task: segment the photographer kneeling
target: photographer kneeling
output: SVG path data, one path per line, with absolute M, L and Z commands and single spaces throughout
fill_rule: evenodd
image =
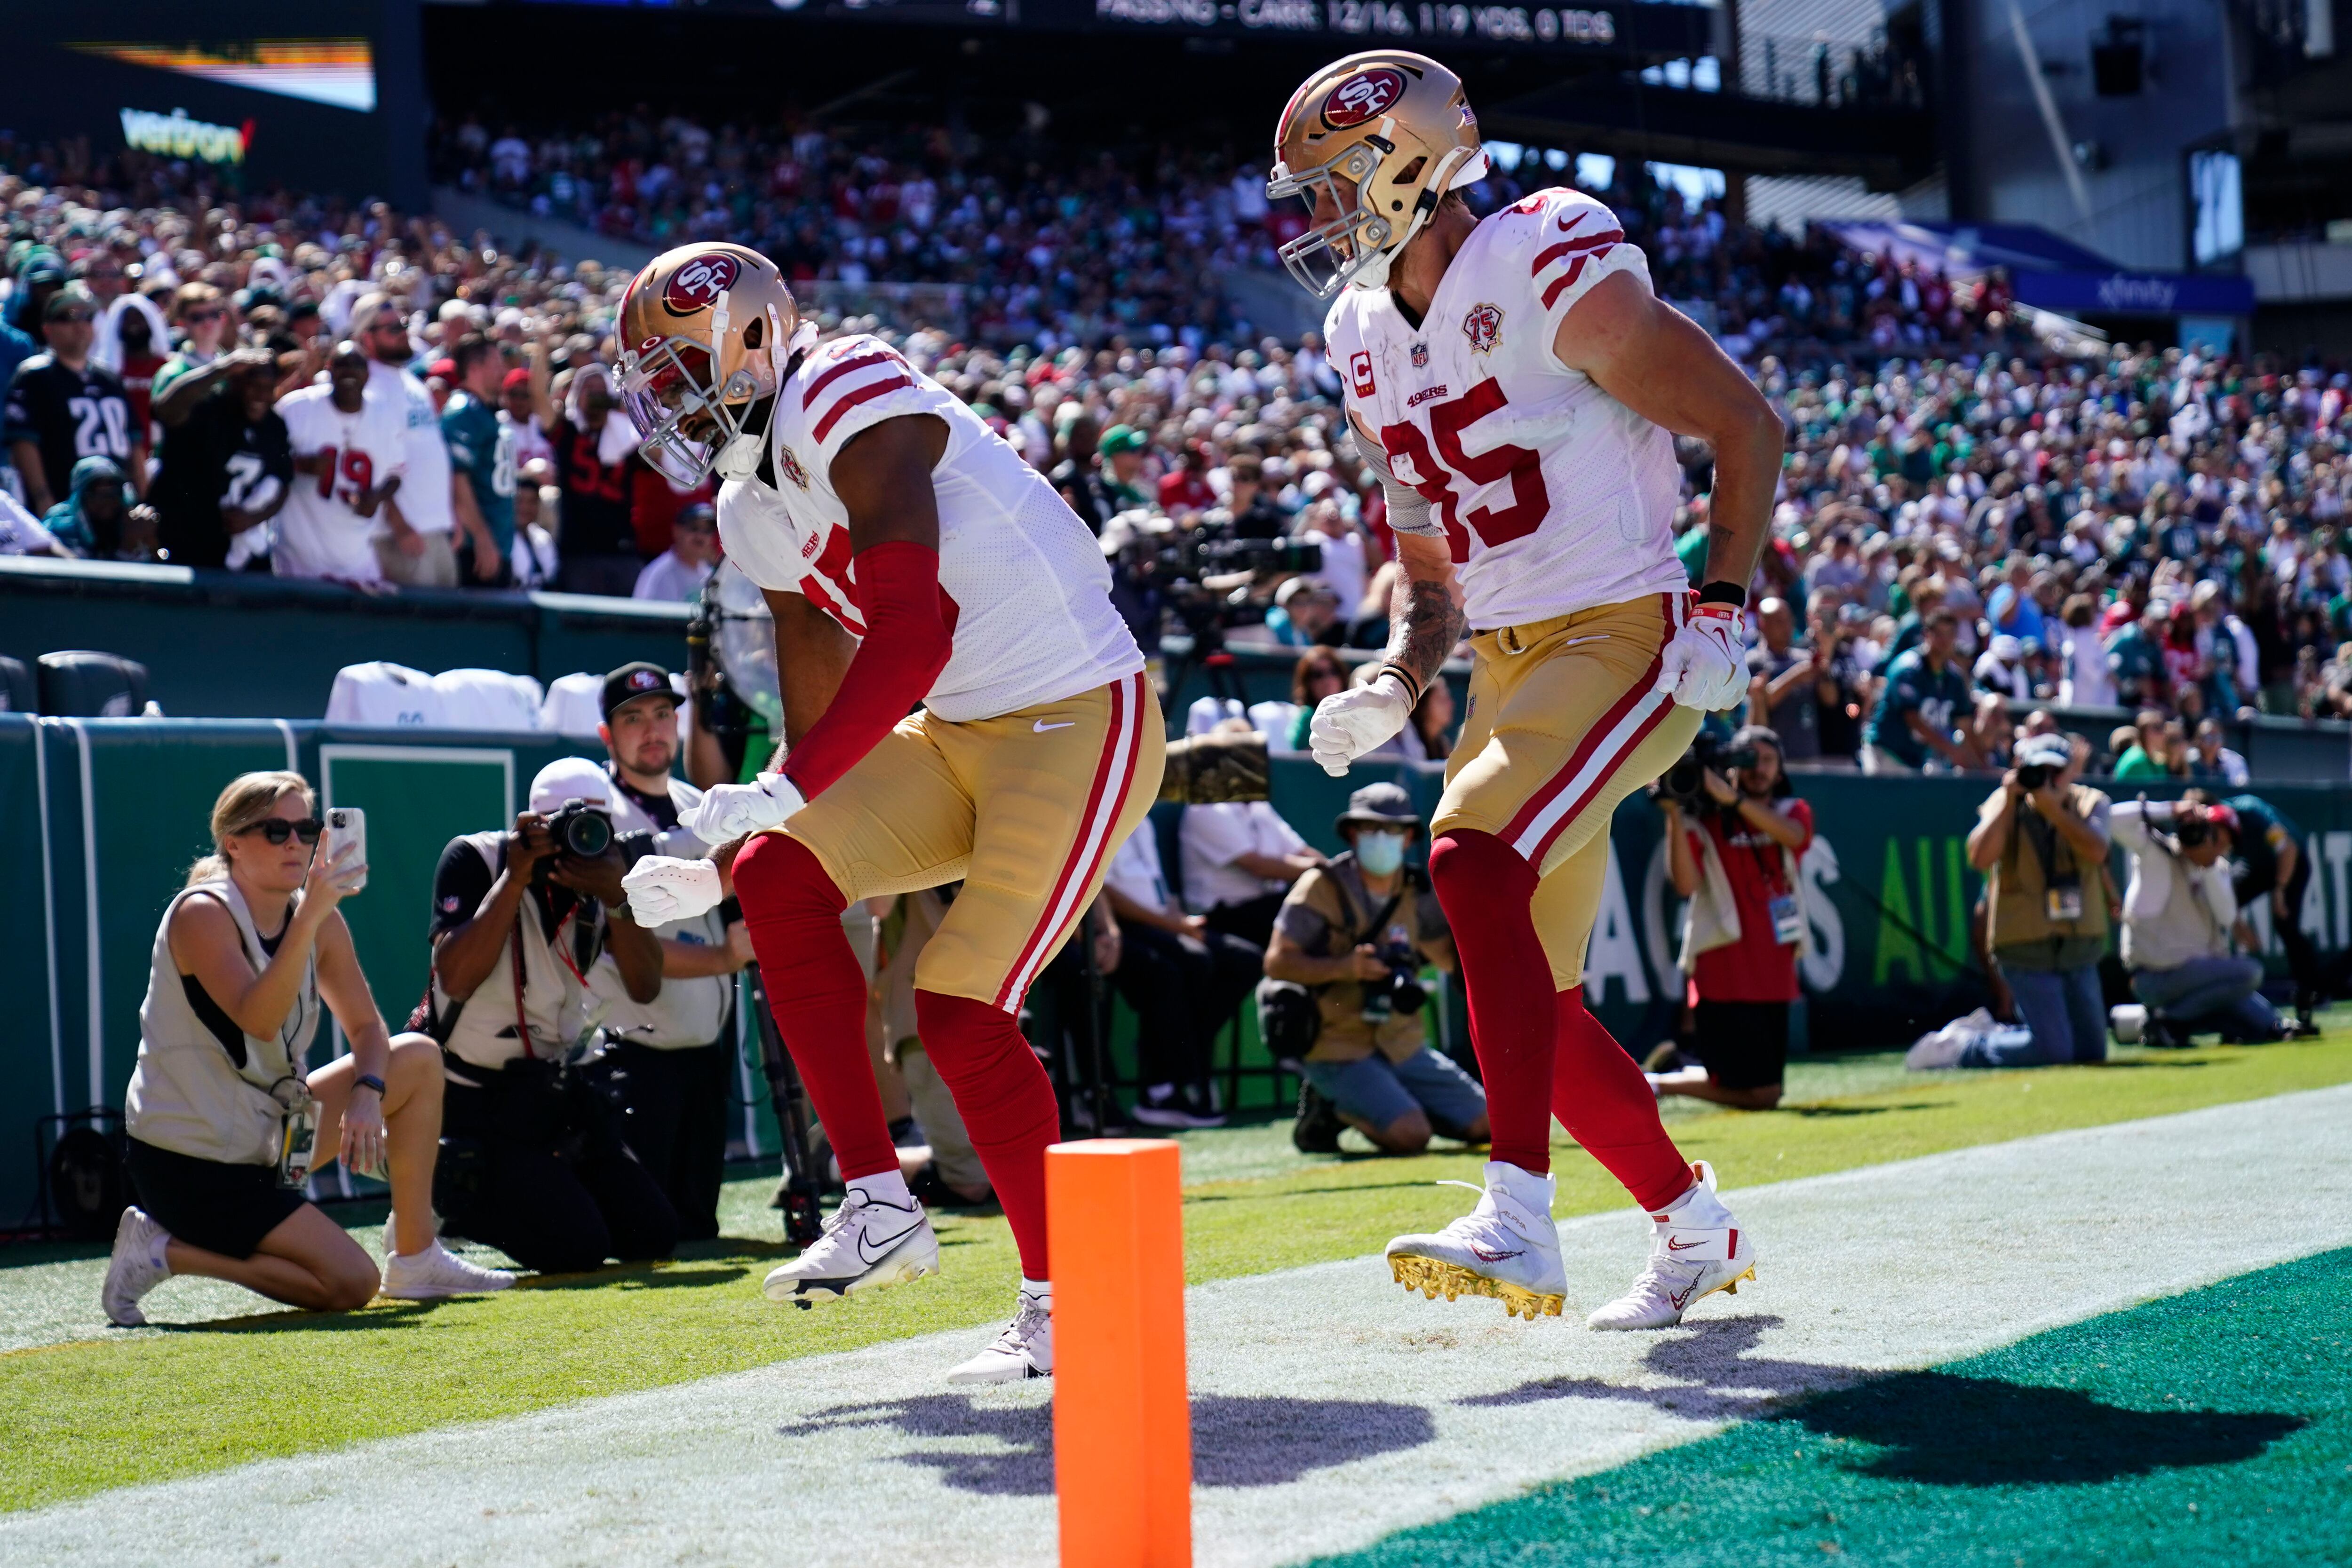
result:
M 1450 933 L 1422 874 L 1402 863 L 1405 851 L 1423 825 L 1402 787 L 1377 782 L 1354 791 L 1336 828 L 1350 849 L 1301 876 L 1282 904 L 1265 955 L 1259 1003 L 1268 1046 L 1278 1058 L 1303 1056 L 1302 1084 L 1293 1141 L 1303 1153 L 1335 1153 L 1341 1124 L 1355 1127 L 1386 1153 L 1419 1154 L 1434 1134 L 1478 1145 L 1489 1137 L 1485 1092 L 1465 1071 L 1425 1044 L 1423 990 L 1416 978 L 1425 960 L 1450 973 L 1456 962 Z
M 341 853 L 316 816 L 308 783 L 295 772 L 256 772 L 231 781 L 210 813 L 215 852 L 198 861 L 163 915 L 154 943 L 137 1062 L 126 1093 L 127 1168 L 141 1206 L 124 1209 L 101 1294 L 105 1313 L 120 1327 L 145 1323 L 138 1301 L 172 1273 L 224 1279 L 277 1301 L 312 1310 L 356 1309 L 376 1295 L 380 1278 L 367 1251 L 302 1195 L 315 1154 L 367 1175 L 389 1169 L 394 1214 L 387 1222 L 383 1294 L 415 1300 L 504 1289 L 513 1277 L 456 1259 L 435 1238 L 430 1197 L 442 1102 L 438 1053 L 423 1035 L 388 1036 L 337 906 L 363 882 L 367 867 Z M 302 1058 L 320 1023 L 322 999 L 352 1043 L 351 1054 L 307 1074 Z
M 2111 805 L 2107 796 L 2075 781 L 2089 756 L 2088 743 L 2042 734 L 2024 741 L 2000 788 L 1984 802 L 1967 843 L 1969 864 L 1987 877 L 1988 946 L 2032 1038 L 2023 1048 L 1970 1045 L 1956 1065 L 2002 1067 L 2105 1061 L 2106 1021 L 2098 969 L 2108 938 L 2108 912 L 2103 873 L 2107 860 Z
M 2241 925 L 2229 858 L 2241 824 L 2232 808 L 2210 803 L 2193 789 L 2176 802 L 2127 801 L 2112 806 L 2111 832 L 2131 855 L 2131 877 L 2125 895 L 2122 954 L 2134 990 L 2149 1010 L 2143 1040 L 2152 1046 L 2187 1045 L 2195 1032 L 2219 1032 L 2225 1042 L 2261 1043 L 2283 1038 L 2277 1013 L 2258 988 L 2264 970 L 2259 958 L 2234 954 L 2231 937 Z
M 1705 738 L 1662 779 L 1655 798 L 1664 814 L 1670 880 L 1687 905 L 1681 967 L 1693 978 L 1695 1047 L 1703 1065 L 1649 1074 L 1654 1090 L 1745 1109 L 1771 1109 L 1783 1092 L 1790 1006 L 1800 996 L 1797 964 L 1804 930 L 1797 862 L 1814 835 L 1810 807 L 1792 794 L 1775 731 L 1752 725 L 1738 732 L 1728 748 L 1711 748 Z
M 614 837 L 608 804 L 614 788 L 604 771 L 587 759 L 563 758 L 541 769 L 512 831 L 469 834 L 452 841 L 442 855 L 434 887 L 432 1029 L 446 1055 L 445 1142 L 434 1195 L 448 1231 L 491 1245 L 540 1272 L 586 1271 L 613 1257 L 633 1261 L 668 1256 L 677 1243 L 679 1219 L 660 1186 L 624 1144 L 609 1103 L 565 1061 L 590 1027 L 588 972 L 609 948 L 628 999 L 649 1004 L 661 993 L 663 954 L 656 936 L 633 920 L 621 882 L 627 862 Z

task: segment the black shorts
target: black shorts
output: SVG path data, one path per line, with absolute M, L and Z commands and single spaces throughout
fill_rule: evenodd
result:
M 1715 1084 L 1727 1089 L 1750 1089 L 1783 1083 L 1788 1044 L 1789 1002 L 1701 1001 L 1694 1009 L 1695 1048 Z
M 132 1138 L 127 1139 L 126 1164 L 140 1207 L 174 1239 L 202 1249 L 241 1260 L 251 1257 L 264 1238 L 308 1202 L 300 1190 L 279 1187 L 275 1166 L 233 1165 L 182 1155 Z

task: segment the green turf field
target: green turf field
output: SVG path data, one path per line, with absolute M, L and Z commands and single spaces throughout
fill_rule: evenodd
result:
M 2352 1252 L 2336 1250 L 2032 1337 L 1998 1352 L 1818 1396 L 1779 1416 L 1740 1424 L 1716 1437 L 1391 1537 L 1370 1550 L 1321 1561 L 1325 1568 L 1484 1568 L 1641 1563 L 1664 1568 L 1745 1568 L 1846 1558 L 1874 1564 L 2088 1563 L 2340 1563 L 2352 1556 L 2352 1334 L 2343 1294 Z
M 107 1331 L 95 1307 L 102 1249 L 22 1249 L 0 1256 L 0 1343 L 17 1346 L 0 1360 L 0 1506 L 16 1511 L 121 1486 L 661 1385 L 1001 1318 L 1016 1272 L 1002 1218 L 942 1216 L 943 1278 L 807 1313 L 780 1311 L 759 1295 L 758 1279 L 782 1252 L 762 1179 L 731 1183 L 723 1239 L 662 1266 L 539 1281 L 500 1297 L 320 1315 L 266 1309 L 230 1286 L 173 1281 L 150 1301 L 156 1329 Z M 2352 1081 L 2352 1038 L 2335 1030 L 2315 1042 L 2250 1049 L 2130 1054 L 2105 1067 L 1908 1076 L 1887 1056 L 1792 1063 L 1790 1103 L 1775 1113 L 1677 1114 L 1674 1129 L 1689 1155 L 1716 1162 L 1727 1188 L 1843 1170 L 2042 1133 L 2126 1121 Z M 1186 1134 L 1188 1271 L 1196 1283 L 1373 1253 L 1395 1232 L 1435 1225 L 1461 1211 L 1465 1196 L 1434 1181 L 1476 1176 L 1480 1155 L 1458 1151 L 1408 1159 L 1300 1157 L 1279 1124 Z M 1565 1152 L 1557 1212 L 1563 1218 L 1620 1207 L 1623 1197 L 1588 1159 Z

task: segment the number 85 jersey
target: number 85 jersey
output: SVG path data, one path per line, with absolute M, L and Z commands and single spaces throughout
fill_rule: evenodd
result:
M 1483 219 L 1451 262 L 1416 329 L 1385 289 L 1343 289 L 1328 317 L 1325 337 L 1356 423 L 1378 438 L 1393 476 L 1431 503 L 1430 534 L 1446 537 L 1474 631 L 1516 625 L 1689 586 L 1675 552 L 1672 527 L 1680 485 L 1670 434 L 1557 359 L 1553 345 L 1568 310 L 1605 277 L 1628 272 L 1650 287 L 1645 260 L 1605 204 L 1575 191 L 1551 188 Z

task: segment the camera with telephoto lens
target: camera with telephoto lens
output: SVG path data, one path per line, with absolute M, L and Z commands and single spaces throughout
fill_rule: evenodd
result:
M 2030 793 L 2038 791 L 2049 784 L 2056 776 L 2058 770 L 2047 764 L 2024 764 L 2014 768 L 2019 788 Z
M 556 852 L 540 859 L 533 867 L 532 882 L 544 884 L 558 857 L 593 859 L 603 855 L 612 845 L 616 835 L 611 814 L 601 808 L 590 806 L 583 799 L 568 799 L 562 807 L 545 819 Z
M 1401 944 L 1383 944 L 1379 955 L 1390 970 L 1385 979 L 1364 981 L 1362 1013 L 1365 1021 L 1376 1026 L 1394 1016 L 1416 1016 L 1426 1005 L 1427 992 L 1419 980 L 1419 960 L 1410 946 Z
M 1715 803 L 1706 791 L 1704 774 L 1709 768 L 1727 778 L 1735 770 L 1755 768 L 1759 757 L 1754 746 L 1738 746 L 1703 732 L 1686 752 L 1660 777 L 1653 790 L 1654 798 L 1671 800 L 1687 809 L 1709 808 Z

